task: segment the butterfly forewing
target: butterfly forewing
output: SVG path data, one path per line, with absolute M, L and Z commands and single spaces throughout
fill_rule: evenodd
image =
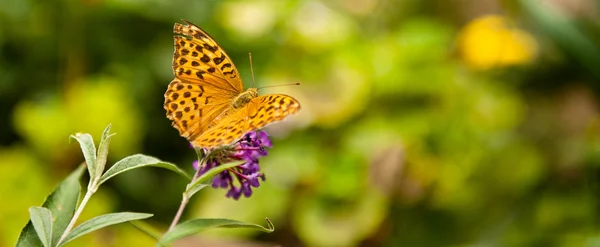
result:
M 174 41 L 175 49 L 172 67 L 174 72 L 177 77 L 183 80 L 194 82 L 200 81 L 229 92 L 227 95 L 231 98 L 244 91 L 243 84 L 237 69 L 225 52 L 208 34 L 198 27 L 186 21 L 185 24 L 176 23 L 174 27 L 174 33 L 179 35 L 174 35 Z
M 212 125 L 215 120 L 226 111 L 234 97 L 243 91 L 242 81 L 237 70 L 227 55 L 210 36 L 193 24 L 186 22 L 183 24 L 176 23 L 174 27 L 174 47 L 173 70 L 176 77 L 170 84 L 165 95 L 164 107 L 167 112 L 167 117 L 172 121 L 172 125 L 179 131 L 180 135 L 188 139 L 193 139 Z

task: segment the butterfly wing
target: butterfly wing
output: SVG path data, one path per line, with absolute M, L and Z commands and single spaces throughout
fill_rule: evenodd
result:
M 215 120 L 230 108 L 232 100 L 244 90 L 243 85 L 237 69 L 225 52 L 207 33 L 192 23 L 186 21 L 182 24 L 176 23 L 174 27 L 174 42 L 175 48 L 172 66 L 176 77 L 170 84 L 165 94 L 164 106 L 167 116 L 172 122 L 172 126 L 176 128 L 183 137 L 192 140 L 214 124 Z
M 231 104 L 231 100 L 225 97 L 213 97 L 222 93 L 215 87 L 203 85 L 200 83 L 189 83 L 176 78 L 169 84 L 165 97 L 164 107 L 166 111 L 166 117 L 172 121 L 172 126 L 178 130 L 181 136 L 190 140 L 194 139 L 201 133 L 209 127 L 212 121 L 229 108 Z
M 228 145 L 240 139 L 245 133 L 262 128 L 270 124 L 284 120 L 288 116 L 294 114 L 300 110 L 300 105 L 298 101 L 290 96 L 279 94 L 271 94 L 257 97 L 253 99 L 247 104 L 244 107 L 234 110 L 213 127 L 209 129 L 197 137 L 192 143 L 195 146 L 206 148 L 213 148 L 224 145 Z
M 217 42 L 204 31 L 192 23 L 183 20 L 185 24 L 176 23 L 174 26 L 174 33 L 175 49 L 172 67 L 174 72 L 178 78 L 186 81 L 195 82 L 199 81 L 229 92 L 234 96 L 236 96 L 244 91 L 242 80 L 236 67 L 224 50 L 219 46 Z

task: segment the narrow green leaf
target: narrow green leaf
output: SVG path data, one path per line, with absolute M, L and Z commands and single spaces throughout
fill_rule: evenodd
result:
M 153 216 L 152 214 L 140 213 L 124 212 L 119 213 L 112 213 L 99 216 L 91 219 L 74 228 L 60 245 L 61 246 L 79 237 L 96 230 L 104 227 L 129 221 L 143 219 L 148 218 Z
M 90 174 L 90 178 L 96 178 L 96 149 L 91 135 L 86 133 L 79 133 L 70 136 L 79 142 L 81 149 L 85 159 L 89 174 Z
M 102 135 L 102 138 L 99 144 L 98 149 L 97 159 L 96 164 L 97 162 L 96 169 L 96 177 L 93 179 L 98 179 L 104 171 L 106 164 L 109 147 L 110 139 L 116 134 L 110 134 L 111 123 L 105 129 Z
M 101 137 L 101 141 L 106 139 L 109 137 L 109 133 L 111 136 L 112 134 L 110 134 L 110 130 L 110 129 L 112 125 L 113 124 L 108 124 L 106 128 L 104 130 Z
M 197 192 L 206 186 L 202 184 L 207 180 L 211 178 L 215 175 L 227 169 L 238 166 L 246 162 L 244 161 L 237 161 L 230 163 L 221 165 L 217 167 L 211 169 L 207 172 L 196 179 L 192 185 L 188 186 L 188 188 L 186 188 L 186 192 L 189 196 L 190 198 Z
M 147 223 L 146 223 L 142 221 L 129 221 L 129 223 L 133 225 L 136 228 L 154 239 L 158 242 L 160 240 L 162 233 L 157 230 Z
M 73 216 L 79 199 L 81 186 L 80 188 L 79 180 L 86 166 L 81 165 L 56 187 L 52 193 L 48 196 L 43 204 L 43 207 L 48 208 L 54 218 L 52 233 L 52 243 L 57 243 L 60 237 L 65 230 L 69 222 Z M 30 220 L 22 230 L 16 245 L 18 247 L 42 246 L 42 243 L 38 237 Z
M 269 233 L 274 231 L 274 227 L 270 220 L 266 217 L 267 224 L 267 228 L 257 224 L 247 223 L 242 222 L 228 219 L 197 219 L 188 221 L 180 224 L 176 226 L 173 230 L 166 233 L 161 239 L 161 240 L 157 246 L 161 244 L 163 245 L 167 245 L 175 241 L 180 239 L 208 229 L 215 228 L 248 228 L 263 231 Z
M 186 192 L 189 198 L 190 198 L 195 194 L 206 187 L 210 186 L 209 184 L 203 183 L 195 183 L 191 186 L 193 187 L 186 188 Z
M 187 179 L 191 179 L 187 173 L 175 165 L 171 163 L 165 162 L 153 157 L 140 154 L 136 154 L 124 158 L 117 162 L 101 177 L 98 186 L 114 176 L 127 171 L 134 169 L 148 166 L 155 167 L 159 167 L 167 169 L 175 172 L 187 178 Z
M 527 12 L 531 18 L 539 23 L 543 33 L 548 35 L 551 39 L 568 52 L 574 55 L 574 58 L 578 60 L 580 65 L 596 76 L 600 76 L 600 71 L 597 69 L 600 65 L 600 49 L 594 39 L 594 35 L 585 32 L 576 21 L 566 15 L 562 14 L 551 4 L 534 0 L 520 0 L 521 5 Z
M 52 247 L 52 214 L 50 210 L 46 208 L 42 207 L 30 207 L 29 209 L 30 215 L 30 219 L 37 234 L 42 243 L 46 247 Z

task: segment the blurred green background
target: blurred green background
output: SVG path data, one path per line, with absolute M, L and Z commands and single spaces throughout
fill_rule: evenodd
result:
M 211 33 L 236 63 L 247 87 L 252 83 L 247 53 L 252 52 L 257 86 L 302 82 L 302 86 L 267 88 L 260 93 L 280 92 L 292 95 L 302 103 L 303 111 L 285 122 L 267 128 L 275 143 L 270 155 L 260 161 L 268 180 L 250 197 L 235 201 L 225 197 L 226 190 L 205 189 L 189 206 L 184 217 L 222 217 L 263 224 L 266 216 L 277 226 L 274 233 L 227 229 L 206 232 L 180 241 L 177 246 L 507 246 L 600 246 L 600 98 L 600 1 L 588 0 L 397 0 L 215 1 L 91 0 L 5 0 L 0 2 L 0 246 L 13 246 L 28 217 L 27 207 L 41 204 L 48 193 L 83 160 L 78 145 L 68 138 L 74 132 L 90 132 L 96 139 L 109 122 L 116 133 L 110 148 L 109 163 L 135 153 L 152 155 L 190 170 L 195 153 L 170 125 L 162 106 L 164 90 L 172 79 L 173 24 L 185 18 Z M 158 169 L 141 169 L 118 176 L 96 194 L 84 212 L 82 221 L 106 212 L 129 211 L 155 213 L 149 223 L 164 231 L 176 212 L 185 183 L 174 173 Z M 89 234 L 68 246 L 151 246 L 155 242 L 126 223 Z

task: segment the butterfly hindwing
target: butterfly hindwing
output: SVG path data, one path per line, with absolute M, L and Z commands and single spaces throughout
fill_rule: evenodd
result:
M 270 124 L 284 120 L 288 116 L 294 114 L 300 110 L 300 105 L 297 100 L 290 96 L 282 94 L 269 94 L 267 95 L 258 96 L 248 103 L 247 107 L 247 111 L 246 132 L 252 130 L 263 128 Z
M 300 105 L 297 100 L 289 96 L 281 94 L 271 94 L 256 97 L 243 107 L 235 110 L 229 114 L 216 125 L 205 132 L 192 141 L 192 145 L 207 148 L 211 148 L 229 144 L 238 140 L 246 133 L 250 131 L 262 128 L 270 124 L 284 120 L 288 116 L 300 111 Z

